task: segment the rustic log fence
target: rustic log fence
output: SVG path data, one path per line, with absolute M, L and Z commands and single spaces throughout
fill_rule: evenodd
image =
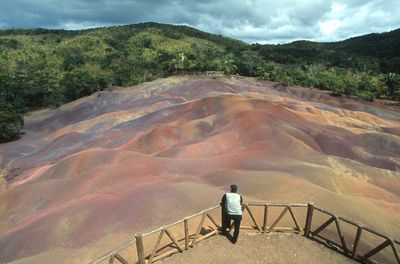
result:
M 235 74 L 228 74 L 222 71 L 177 71 L 172 73 L 173 75 L 188 76 L 205 76 L 220 77 L 224 77 L 222 76 L 228 77 L 232 79 L 239 79 L 237 80 L 246 79 L 253 79 L 257 77 L 244 76 Z
M 175 75 L 197 75 L 214 76 L 223 76 L 226 74 L 222 71 L 177 71 L 172 73 Z
M 310 216 L 308 231 L 305 236 L 314 240 L 325 244 L 329 247 L 336 250 L 345 255 L 363 263 L 380 263 L 375 260 L 372 257 L 383 251 L 386 248 L 390 247 L 389 253 L 393 253 L 390 263 L 400 263 L 399 253 L 397 248 L 400 243 L 400 241 L 392 238 L 365 226 L 364 225 L 334 214 L 324 209 L 317 207 L 312 204 L 309 204 L 308 209 Z M 362 241 L 363 234 L 368 233 L 376 238 L 380 238 L 384 240 L 381 243 L 370 249 L 361 253 L 359 249 Z M 313 230 L 311 228 L 312 219 L 314 211 L 316 211 L 328 216 L 329 218 L 324 222 Z M 343 230 L 343 225 L 346 224 L 356 229 L 356 233 L 354 238 L 348 238 L 347 241 L 351 241 L 352 245 L 347 244 Z M 339 242 L 325 236 L 320 233 L 333 223 Z
M 311 203 L 305 204 L 297 203 L 251 202 L 243 205 L 243 223 L 240 228 L 253 230 L 260 233 L 279 232 L 291 232 L 304 234 L 305 237 L 322 244 L 346 256 L 362 263 L 400 263 L 399 250 L 400 241 L 394 239 L 360 224 L 318 207 Z M 176 253 L 181 253 L 193 247 L 201 241 L 218 234 L 221 228 L 221 208 L 219 204 L 193 215 L 146 233 L 136 233 L 134 237 L 123 245 L 114 249 L 93 261 L 89 264 L 106 263 L 107 259 L 109 264 L 116 263 L 128 264 L 132 263 L 149 264 L 156 262 Z M 354 237 L 349 237 L 351 232 L 344 232 L 344 225 L 346 225 L 346 231 L 350 228 L 354 229 Z M 378 261 L 377 254 L 386 250 L 383 260 Z M 126 251 L 130 248 L 123 257 L 122 251 Z M 381 239 L 380 243 L 376 243 L 376 239 Z M 367 232 L 369 237 L 365 238 Z M 245 224 L 250 221 L 250 225 Z M 331 226 L 335 228 L 329 230 Z

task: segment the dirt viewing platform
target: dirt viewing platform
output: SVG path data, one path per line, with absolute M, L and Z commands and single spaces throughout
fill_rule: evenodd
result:
M 219 263 L 222 264 L 227 263 L 231 264 L 252 263 L 272 263 L 276 264 L 293 263 L 324 263 L 328 264 L 345 263 L 359 263 L 342 255 L 316 242 L 299 235 L 291 233 L 275 233 L 261 234 L 246 232 L 242 232 L 237 243 L 233 245 L 227 237 L 219 235 L 208 239 L 198 244 L 193 248 L 180 254 L 175 254 L 165 259 L 160 263 L 167 264 L 182 264 L 186 263 L 195 264 Z

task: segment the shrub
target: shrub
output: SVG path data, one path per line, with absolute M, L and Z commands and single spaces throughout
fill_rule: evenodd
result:
M 20 138 L 21 134 L 21 130 L 24 123 L 23 118 L 21 113 L 17 112 L 11 104 L 0 99 L 0 143 L 4 143 L 10 141 Z

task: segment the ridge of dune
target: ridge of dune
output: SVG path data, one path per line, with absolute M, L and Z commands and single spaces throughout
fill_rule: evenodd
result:
M 134 232 L 149 230 L 217 203 L 229 184 L 235 182 L 246 200 L 264 200 L 294 202 L 314 202 L 400 239 L 400 116 L 398 111 L 378 104 L 351 99 L 332 97 L 323 92 L 299 87 L 288 87 L 252 79 L 238 80 L 228 78 L 186 77 L 171 77 L 125 89 L 118 88 L 80 99 L 56 109 L 35 112 L 26 117 L 26 133 L 21 140 L 0 145 L 0 161 L 3 184 L 0 190 L 0 262 L 26 261 L 30 263 L 38 263 L 58 254 L 66 255 L 63 263 L 88 261 L 121 243 L 121 237 Z

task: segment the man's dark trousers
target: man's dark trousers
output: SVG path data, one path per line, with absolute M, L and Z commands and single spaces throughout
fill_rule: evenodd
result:
M 232 242 L 235 243 L 236 243 L 239 235 L 239 231 L 242 218 L 242 215 L 229 215 L 228 213 L 228 219 L 229 227 L 232 219 L 234 223 L 234 232 Z

